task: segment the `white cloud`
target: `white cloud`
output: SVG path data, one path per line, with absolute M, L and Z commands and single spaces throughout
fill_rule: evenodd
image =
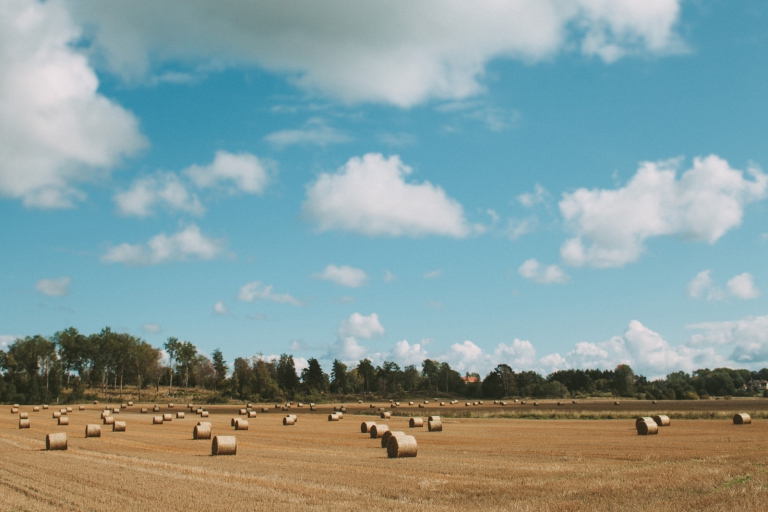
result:
M 742 274 L 735 276 L 727 282 L 726 287 L 729 294 L 743 300 L 755 299 L 761 295 L 760 290 L 754 285 L 754 277 L 749 273 L 742 273 Z
M 719 286 L 715 286 L 711 277 L 711 268 L 698 273 L 695 278 L 690 281 L 687 286 L 687 290 L 689 297 L 696 299 L 703 298 L 705 291 L 707 300 L 712 301 L 724 300 L 729 296 L 744 300 L 754 299 L 760 296 L 762 292 L 754 285 L 754 277 L 749 273 L 743 273 L 732 278 L 727 282 L 725 290 Z
M 464 216 L 463 207 L 455 200 L 448 197 L 443 189 L 426 181 L 420 184 L 406 182 L 404 177 L 413 172 L 411 168 L 403 164 L 397 155 L 385 159 L 382 154 L 370 153 L 360 158 L 352 158 L 335 174 L 322 174 L 307 189 L 307 197 L 303 207 L 305 216 L 318 225 L 320 231 L 335 229 L 360 233 L 372 236 L 418 236 L 431 234 L 458 237 L 465 237 L 471 232 Z
M 191 257 L 203 260 L 212 260 L 223 252 L 223 241 L 205 237 L 197 226 L 193 224 L 171 236 L 161 233 L 151 238 L 146 245 L 139 244 L 135 245 L 124 243 L 109 249 L 102 257 L 102 261 L 112 263 L 122 263 L 133 266 L 150 265 L 175 261 L 184 261 Z
M 507 237 L 512 240 L 516 240 L 526 234 L 533 233 L 538 227 L 539 221 L 537 216 L 532 215 L 523 219 L 517 219 L 509 218 L 506 233 Z
M 397 280 L 397 276 L 393 273 L 388 270 L 384 270 L 384 278 L 385 282 L 392 282 L 396 280 Z
M 690 240 L 714 243 L 731 229 L 740 225 L 746 204 L 765 198 L 768 177 L 757 168 L 749 168 L 747 172 L 753 179 L 745 179 L 743 172 L 731 168 L 727 162 L 714 154 L 705 158 L 694 158 L 693 167 L 676 179 L 676 172 L 681 162 L 679 159 L 659 162 L 645 162 L 625 187 L 614 190 L 595 190 L 579 189 L 572 193 L 564 193 L 559 205 L 566 225 L 576 235 L 561 246 L 561 256 L 567 264 L 577 266 L 586 264 L 596 267 L 617 267 L 637 260 L 645 248 L 645 241 L 653 236 L 673 235 Z
M 159 173 L 155 176 L 147 176 L 136 179 L 128 190 L 119 192 L 114 197 L 119 213 L 128 216 L 146 217 L 154 214 L 155 205 L 161 204 L 170 211 L 183 211 L 195 215 L 202 215 L 205 211 L 197 196 L 189 192 L 186 185 L 173 173 Z
M 19 338 L 19 336 L 9 335 L 0 335 L 0 347 L 5 348 L 10 344 L 12 344 L 15 340 Z
M 73 23 L 62 2 L 57 1 L 41 2 L 34 0 L 7 0 L 0 8 L 0 195 L 22 199 L 27 207 L 50 208 L 67 208 L 86 197 L 76 186 L 80 183 L 104 176 L 125 156 L 133 154 L 146 145 L 145 139 L 139 132 L 137 119 L 122 107 L 98 93 L 99 80 L 85 58 L 73 46 L 82 33 Z
M 464 118 L 471 119 L 483 123 L 489 131 L 500 132 L 513 128 L 518 122 L 520 115 L 516 110 L 508 110 L 501 108 L 487 105 L 479 101 L 455 101 L 437 107 L 438 112 L 457 114 Z M 449 131 L 461 131 L 461 128 L 449 127 Z
M 266 164 L 256 156 L 250 153 L 231 153 L 221 150 L 216 152 L 213 162 L 206 166 L 192 165 L 183 171 L 198 188 L 210 188 L 223 187 L 231 193 L 240 192 L 251 194 L 261 195 L 269 181 L 269 175 Z
M 471 341 L 467 340 L 462 343 L 456 343 L 451 346 L 448 351 L 437 357 L 438 360 L 448 362 L 453 369 L 462 374 L 466 372 L 476 372 L 484 376 L 485 374 L 492 365 L 492 360 L 490 356 L 483 351 L 484 350 Z
M 751 316 L 737 321 L 710 322 L 688 325 L 689 329 L 703 330 L 704 333 L 693 335 L 688 343 L 693 347 L 706 347 L 719 346 L 733 349 L 727 359 L 741 366 L 747 365 L 756 369 L 760 365 L 764 366 L 768 358 L 768 315 L 755 317 Z
M 434 279 L 439 278 L 442 274 L 442 269 L 439 269 L 435 270 L 429 271 L 423 274 L 424 279 Z
M 569 366 L 565 358 L 564 358 L 558 353 L 554 353 L 543 357 L 539 360 L 540 365 L 544 367 L 545 373 L 551 373 L 558 370 L 567 369 Z
M 162 327 L 157 323 L 144 323 L 142 326 L 142 331 L 146 333 L 154 334 L 162 332 Z
M 684 49 L 675 30 L 680 11 L 679 0 L 638 1 L 634 0 L 526 0 L 469 4 L 464 2 L 436 0 L 393 5 L 382 1 L 365 2 L 352 9 L 343 1 L 256 4 L 245 0 L 228 2 L 213 9 L 203 0 L 187 0 L 158 3 L 148 0 L 109 4 L 96 0 L 80 0 L 69 4 L 80 20 L 96 27 L 94 44 L 112 68 L 127 77 L 142 76 L 166 62 L 201 67 L 256 64 L 268 70 L 287 75 L 293 83 L 309 91 L 317 91 L 349 102 L 364 101 L 384 102 L 407 107 L 435 98 L 461 99 L 482 91 L 487 62 L 500 58 L 533 62 L 551 59 L 563 51 L 577 51 L 610 63 L 626 55 L 662 55 Z
M 283 304 L 290 304 L 296 306 L 303 306 L 306 304 L 287 293 L 278 294 L 273 292 L 273 285 L 265 285 L 260 281 L 255 281 L 242 286 L 238 295 L 238 300 L 248 302 L 253 302 L 257 300 L 267 300 Z
M 46 295 L 59 297 L 64 296 L 69 294 L 69 288 L 72 282 L 72 278 L 65 276 L 53 279 L 42 279 L 38 281 L 35 286 L 36 290 Z
M 346 265 L 339 267 L 330 263 L 322 272 L 313 274 L 314 279 L 329 280 L 341 286 L 354 288 L 362 286 L 366 283 L 368 276 L 363 270 Z
M 376 313 L 372 313 L 367 316 L 362 315 L 356 311 L 347 319 L 342 322 L 339 331 L 341 337 L 351 337 L 369 339 L 377 335 L 383 335 L 385 331 Z
M 527 369 L 533 366 L 535 363 L 536 350 L 531 342 L 527 340 L 520 340 L 516 338 L 509 344 L 501 343 L 495 348 L 494 354 L 499 363 L 509 364 L 514 369 Z
M 537 205 L 543 203 L 549 194 L 540 184 L 536 183 L 532 192 L 527 192 L 522 194 L 518 196 L 518 202 L 522 205 L 527 208 L 532 208 Z
M 401 340 L 395 344 L 387 358 L 388 360 L 392 360 L 404 366 L 409 365 L 415 365 L 419 366 L 428 355 L 427 351 L 418 343 L 411 344 L 406 340 Z
M 265 140 L 281 149 L 291 145 L 313 145 L 324 147 L 330 144 L 350 142 L 352 138 L 344 132 L 333 128 L 326 125 L 322 119 L 316 118 L 309 119 L 302 129 L 279 130 L 266 136 Z
M 539 263 L 536 259 L 532 258 L 523 263 L 518 269 L 519 274 L 525 278 L 543 284 L 550 284 L 555 283 L 564 284 L 568 282 L 569 278 L 558 265 L 546 265 Z
M 230 315 L 231 313 L 229 308 L 224 304 L 222 300 L 219 300 L 214 304 L 213 311 L 215 315 Z

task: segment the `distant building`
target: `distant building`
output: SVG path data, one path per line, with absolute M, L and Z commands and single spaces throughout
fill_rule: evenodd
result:
M 746 384 L 753 390 L 764 390 L 768 389 L 768 381 L 764 380 L 752 380 Z
M 475 376 L 464 376 L 466 377 L 461 377 L 462 379 L 463 380 L 468 384 L 480 382 L 480 378 Z

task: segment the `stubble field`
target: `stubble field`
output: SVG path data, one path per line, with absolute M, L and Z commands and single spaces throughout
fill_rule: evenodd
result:
M 408 428 L 408 416 L 460 412 L 465 404 L 437 409 L 400 408 L 397 416 L 384 420 L 369 414 L 368 404 L 351 406 L 340 422 L 327 422 L 331 406 L 319 407 L 316 413 L 293 407 L 300 420 L 293 426 L 282 426 L 283 411 L 272 409 L 249 420 L 249 431 L 234 431 L 229 420 L 238 413 L 232 406 L 208 406 L 214 435 L 235 435 L 238 441 L 237 456 L 210 457 L 211 441 L 192 439 L 192 429 L 200 418 L 179 405 L 169 411 L 163 404 L 161 413 L 174 412 L 173 422 L 152 426 L 152 412 L 140 415 L 138 405 L 122 411 L 114 417 L 127 422 L 127 431 L 119 434 L 103 424 L 101 438 L 83 438 L 86 423 L 100 423 L 101 406 L 87 405 L 85 411 L 72 411 L 69 426 L 57 426 L 51 410 L 36 412 L 24 406 L 31 419 L 31 429 L 18 430 L 18 416 L 5 406 L 0 414 L 0 510 L 251 510 L 255 509 L 376 510 L 650 510 L 717 510 L 762 509 L 768 501 L 768 419 L 755 419 L 751 425 L 735 426 L 729 419 L 675 420 L 656 436 L 637 436 L 632 419 L 611 420 L 443 418 L 443 433 Z M 360 432 L 360 422 L 369 419 L 415 436 L 419 446 L 417 458 L 389 459 L 378 441 Z M 45 434 L 67 431 L 69 450 L 45 452 Z M 764 401 L 711 403 L 710 408 L 765 410 Z M 677 401 L 653 406 L 655 412 L 671 412 Z M 619 406 L 628 411 L 639 408 L 636 402 Z M 178 410 L 186 411 L 186 419 L 175 419 Z M 588 409 L 600 409 L 594 404 L 583 406 Z

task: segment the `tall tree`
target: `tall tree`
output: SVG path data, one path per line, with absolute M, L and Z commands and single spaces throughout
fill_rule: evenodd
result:
M 302 381 L 310 388 L 312 388 L 318 391 L 325 391 L 326 385 L 325 376 L 318 360 L 314 358 L 310 358 L 308 361 L 308 367 L 302 371 Z
M 375 379 L 375 369 L 370 359 L 364 359 L 359 362 L 357 368 L 357 372 L 359 377 L 363 379 L 363 386 L 365 391 L 369 391 L 373 388 L 373 384 Z
M 212 361 L 214 373 L 213 377 L 214 385 L 214 393 L 216 392 L 218 381 L 226 378 L 228 367 L 222 353 L 220 349 L 216 348 L 212 353 Z
M 348 389 L 347 366 L 336 358 L 333 362 L 331 377 L 331 391 L 335 393 L 346 393 Z
M 195 345 L 188 341 L 185 341 L 179 345 L 177 355 L 185 380 L 184 388 L 188 388 L 189 377 L 190 371 L 194 371 L 195 364 L 198 360 L 197 358 L 198 352 Z
M 164 344 L 164 348 L 168 354 L 169 358 L 169 368 L 170 372 L 169 387 L 169 394 L 173 393 L 172 392 L 172 388 L 173 374 L 175 370 L 175 363 L 181 348 L 181 344 L 177 338 L 173 337 L 169 337 Z
M 285 353 L 281 355 L 277 365 L 277 381 L 280 387 L 290 394 L 292 394 L 298 386 L 299 382 L 299 378 L 296 372 L 293 356 Z

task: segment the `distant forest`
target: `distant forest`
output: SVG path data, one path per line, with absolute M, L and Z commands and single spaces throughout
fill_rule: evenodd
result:
M 260 356 L 234 359 L 231 369 L 219 349 L 212 351 L 210 359 L 199 352 L 194 344 L 171 337 L 162 345 L 169 357 L 167 364 L 162 364 L 161 350 L 130 334 L 114 332 L 108 327 L 96 334 L 84 335 L 74 328 L 68 328 L 49 337 L 39 335 L 17 339 L 0 352 L 0 402 L 37 403 L 60 401 L 73 402 L 94 397 L 99 393 L 122 396 L 124 387 L 130 386 L 133 393 L 153 396 L 201 388 L 212 391 L 212 400 L 280 401 L 294 399 L 319 402 L 348 395 L 372 394 L 383 397 L 438 394 L 471 398 L 612 396 L 657 399 L 697 400 L 718 396 L 768 396 L 762 381 L 768 380 L 768 368 L 757 371 L 722 368 L 696 370 L 690 374 L 680 371 L 652 381 L 636 373 L 627 365 L 620 365 L 612 370 L 560 370 L 544 376 L 532 371 L 517 371 L 505 364 L 500 364 L 483 378 L 475 373 L 462 375 L 445 362 L 425 359 L 419 368 L 414 365 L 402 367 L 388 360 L 376 367 L 368 358 L 351 367 L 335 359 L 329 373 L 325 372 L 316 358 L 308 359 L 308 366 L 297 375 L 293 355 L 285 354 L 268 362 Z

